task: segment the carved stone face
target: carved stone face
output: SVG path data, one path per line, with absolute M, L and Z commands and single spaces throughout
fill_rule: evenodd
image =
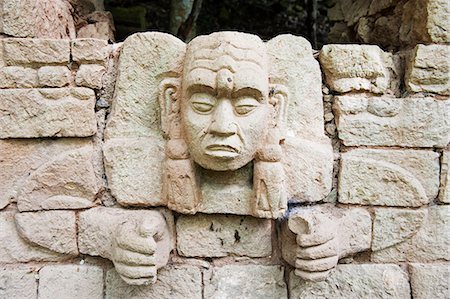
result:
M 189 151 L 195 162 L 205 168 L 219 171 L 234 170 L 242 167 L 251 161 L 264 141 L 273 107 L 269 104 L 268 97 L 269 87 L 264 44 L 259 39 L 250 44 L 254 47 L 248 48 L 249 43 L 246 41 L 246 49 L 239 46 L 241 36 L 233 36 L 233 33 L 228 33 L 220 39 L 215 38 L 210 40 L 206 37 L 192 41 L 188 46 L 182 84 L 181 116 Z

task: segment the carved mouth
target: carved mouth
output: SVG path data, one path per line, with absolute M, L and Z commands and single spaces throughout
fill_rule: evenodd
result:
M 224 144 L 214 144 L 206 147 L 206 149 L 210 151 L 225 152 L 235 153 L 235 154 L 239 153 L 239 150 L 236 148 L 232 146 Z

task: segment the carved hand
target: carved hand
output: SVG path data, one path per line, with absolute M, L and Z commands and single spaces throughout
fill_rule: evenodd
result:
M 112 260 L 116 270 L 123 280 L 129 284 L 134 285 L 148 285 L 156 282 L 157 277 L 158 255 L 160 255 L 160 246 L 157 244 L 164 239 L 169 238 L 164 220 L 152 218 L 138 221 L 134 220 L 127 221 L 119 225 L 115 234 L 112 246 Z

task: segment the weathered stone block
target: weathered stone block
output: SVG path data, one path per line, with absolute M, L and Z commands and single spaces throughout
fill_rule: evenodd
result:
M 25 267 L 20 267 L 8 268 L 6 267 L 0 268 L 0 298 L 9 299 L 37 299 L 37 290 L 38 286 L 34 271 L 31 267 Z
M 156 298 L 168 299 L 171 298 L 193 298 L 191 299 L 202 298 L 202 274 L 199 268 L 193 266 L 183 265 L 173 265 L 163 268 L 158 274 L 158 279 L 155 284 L 147 286 L 132 286 L 125 283 L 119 276 L 115 270 L 111 270 L 107 272 L 106 281 L 106 299 L 112 299 L 131 298 L 135 299 Z
M 45 299 L 58 298 L 76 299 L 79 298 L 103 298 L 103 271 L 100 267 L 89 265 L 49 265 L 43 267 L 39 272 L 39 298 Z
M 77 240 L 76 216 L 75 212 L 67 211 L 44 211 L 40 212 L 35 212 L 17 213 L 15 216 L 18 233 L 28 241 L 49 249 L 56 252 L 72 255 L 78 255 Z
M 96 131 L 96 122 L 94 109 L 95 101 L 95 95 L 93 91 L 85 88 L 66 88 L 61 89 L 34 89 L 28 90 L 20 89 L 0 90 L 0 96 L 2 100 L 0 104 L 0 138 L 21 138 L 44 137 L 81 137 L 92 136 Z
M 450 235 L 448 232 L 448 227 L 450 223 L 450 206 L 433 206 L 426 210 L 381 209 L 376 209 L 375 214 L 371 260 L 378 263 L 412 261 L 413 262 L 426 262 L 446 260 L 450 260 Z
M 9 38 L 3 40 L 4 59 L 7 65 L 25 65 L 68 64 L 70 61 L 70 41 L 66 39 L 43 39 Z
M 177 249 L 179 254 L 183 256 L 194 257 L 221 257 L 229 255 L 234 255 L 254 257 L 262 257 L 272 255 L 271 237 L 272 225 L 271 220 L 252 218 L 254 217 L 243 217 L 227 215 L 208 215 L 200 214 L 195 216 L 182 216 L 178 219 L 176 224 L 177 230 Z
M 338 265 L 336 269 L 325 282 L 309 282 L 302 280 L 295 275 L 293 271 L 289 275 L 290 298 L 301 299 L 326 298 L 346 299 L 353 298 L 390 299 L 411 299 L 407 274 L 398 266 L 389 264 L 385 265 L 367 264 L 359 265 Z
M 443 203 L 450 203 L 450 151 L 444 151 L 441 160 L 441 167 L 440 182 L 439 201 Z
M 344 203 L 374 205 L 416 207 L 427 204 L 437 196 L 439 185 L 439 154 L 433 151 L 356 149 L 342 154 L 341 167 L 339 178 L 339 202 Z
M 450 45 L 417 45 L 407 66 L 405 77 L 406 86 L 410 92 L 431 92 L 446 95 L 450 95 Z
M 367 91 L 375 93 L 384 93 L 388 87 L 389 83 L 389 72 L 385 64 L 383 51 L 377 46 L 371 45 L 325 45 L 322 49 L 319 56 L 320 62 L 325 74 L 326 81 L 330 88 L 338 92 L 361 91 Z
M 77 85 L 80 86 L 87 87 L 95 89 L 100 89 L 102 86 L 102 78 L 106 71 L 105 67 L 100 65 L 90 65 L 84 64 L 80 66 L 77 72 L 75 80 Z
M 450 142 L 450 100 L 440 100 L 429 97 L 419 98 L 367 97 L 363 95 L 335 97 L 334 111 L 337 115 L 337 125 L 339 137 L 346 146 L 372 145 L 377 146 L 435 147 L 444 147 Z
M 283 267 L 279 266 L 249 265 L 228 265 L 226 266 L 213 268 L 212 270 L 204 274 L 204 291 L 205 298 L 287 298 L 287 289 L 283 277 Z
M 71 44 L 72 50 L 72 57 L 73 61 L 78 62 L 84 63 L 89 62 L 87 63 L 98 62 L 104 62 L 108 57 L 110 51 L 107 40 L 87 38 L 83 39 L 78 39 L 72 40 Z
M 39 86 L 44 87 L 63 87 L 69 84 L 71 79 L 71 73 L 68 67 L 64 66 L 44 66 L 38 69 Z
M 10 211 L 0 212 L 0 263 L 23 263 L 28 262 L 51 261 L 60 261 L 68 258 L 68 257 L 42 247 L 30 244 L 20 237 L 17 231 L 14 219 L 15 213 Z
M 427 32 L 430 38 L 433 43 L 450 43 L 450 7 L 446 0 L 427 0 L 427 20 L 426 24 Z M 420 13 L 421 12 L 415 12 Z
M 38 78 L 36 70 L 29 68 L 22 67 L 18 66 L 11 66 L 7 67 L 0 68 L 0 88 L 30 88 L 38 86 Z
M 446 264 L 409 264 L 409 270 L 411 278 L 411 282 L 412 294 L 414 299 L 446 298 L 448 298 L 450 291 L 449 279 L 450 275 L 450 265 Z

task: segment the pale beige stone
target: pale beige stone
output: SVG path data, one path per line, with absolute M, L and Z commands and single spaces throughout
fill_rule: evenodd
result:
M 283 278 L 283 267 L 279 266 L 249 265 L 229 265 L 221 267 L 216 267 L 204 274 L 204 294 L 205 298 L 283 298 L 287 298 L 287 288 Z
M 35 65 L 58 64 L 68 64 L 70 57 L 70 41 L 65 39 L 42 39 L 8 38 L 3 40 L 4 61 L 8 65 Z
M 76 217 L 75 212 L 67 211 L 42 211 L 40 212 L 35 212 L 17 213 L 15 217 L 16 221 L 17 229 L 21 237 L 22 237 L 31 243 L 33 243 L 56 252 L 71 255 L 78 255 L 77 240 Z
M 443 203 L 450 203 L 450 151 L 444 151 L 442 155 L 441 162 L 440 184 L 440 188 L 438 200 Z
M 411 278 L 411 284 L 412 294 L 414 299 L 447 298 L 450 293 L 449 277 L 450 277 L 450 264 L 409 264 L 409 270 Z
M 408 62 L 405 76 L 406 86 L 409 91 L 414 92 L 431 92 L 446 95 L 450 95 L 450 45 L 417 45 Z
M 114 28 L 111 21 L 99 21 L 92 24 L 88 24 L 79 29 L 77 33 L 77 37 L 80 38 L 93 38 L 98 39 L 109 40 L 114 41 L 114 33 L 113 28 Z
M 38 69 L 39 86 L 44 87 L 62 87 L 70 84 L 71 78 L 71 73 L 68 67 L 64 66 L 44 66 Z
M 302 280 L 295 275 L 293 271 L 289 274 L 289 284 L 290 298 L 301 299 L 326 298 L 341 299 L 358 299 L 362 298 L 381 299 L 410 299 L 410 289 L 407 275 L 399 266 L 390 264 L 383 265 L 369 264 L 362 264 L 360 265 L 338 265 L 338 267 L 326 281 L 320 282 L 309 282 Z
M 357 146 L 362 145 L 385 146 L 422 147 L 445 147 L 450 141 L 450 100 L 443 100 L 430 97 L 416 98 L 370 97 L 362 95 L 355 95 L 351 96 L 335 96 L 334 110 L 337 115 L 336 122 L 340 138 L 346 146 Z
M 96 62 L 101 63 L 105 62 L 109 55 L 110 49 L 106 40 L 88 38 L 82 39 L 79 38 L 71 41 L 71 51 L 73 61 L 81 63 L 89 63 Z
M 99 298 L 99 299 L 103 298 L 103 271 L 101 267 L 90 265 L 46 265 L 39 272 L 39 298 L 42 299 L 63 298 L 68 299 L 93 298 L 91 299 Z
M 426 26 L 429 37 L 430 35 L 430 40 L 434 43 L 450 43 L 450 6 L 447 0 L 427 0 L 427 22 Z
M 251 217 L 243 217 L 228 215 L 207 215 L 201 214 L 193 216 L 182 216 L 178 219 L 176 224 L 177 230 L 177 250 L 179 255 L 190 257 L 220 257 L 232 255 L 255 257 L 262 257 L 272 255 L 271 233 L 272 231 L 272 225 L 271 220 L 262 219 L 258 219 Z
M 7 67 L 0 68 L 0 88 L 30 88 L 38 86 L 38 78 L 36 70 L 29 68 L 17 66 L 9 66 Z
M 4 267 L 0 268 L 0 298 L 9 299 L 37 299 L 37 292 L 38 286 L 34 271 L 32 267 L 26 267 L 22 266 L 20 267 L 14 266 L 16 267 Z
M 1 32 L 12 36 L 19 37 L 34 37 L 35 33 L 35 21 L 33 18 L 33 13 L 35 9 L 36 1 L 32 0 L 3 0 L 0 4 L 2 6 L 0 10 L 1 15 L 0 26 Z
M 93 165 L 93 149 L 91 144 L 83 148 L 70 151 L 64 152 L 49 159 L 35 171 L 30 173 L 22 185 L 23 186 L 17 194 L 18 207 L 20 211 L 30 211 L 54 209 L 74 209 L 85 208 L 93 206 L 97 194 L 100 190 L 100 183 L 97 179 Z
M 415 207 L 427 204 L 437 196 L 439 185 L 439 156 L 437 152 L 418 150 L 388 150 L 366 149 L 356 149 L 342 154 L 338 186 L 339 202 L 344 203 L 372 205 Z
M 319 59 L 325 75 L 326 82 L 330 88 L 338 92 L 361 91 L 367 91 L 375 93 L 384 93 L 388 87 L 390 75 L 385 62 L 385 55 L 381 49 L 377 46 L 371 45 L 325 45 L 322 49 L 320 53 Z
M 94 135 L 96 131 L 96 122 L 94 109 L 95 101 L 95 95 L 93 91 L 85 88 L 64 88 L 60 89 L 34 89 L 28 90 L 22 89 L 0 90 L 0 95 L 2 99 L 0 103 L 0 138 L 21 138 L 44 137 L 85 137 Z
M 102 86 L 102 80 L 104 73 L 105 75 L 106 70 L 104 66 L 92 64 L 92 65 L 84 64 L 80 66 L 77 72 L 75 79 L 76 84 L 79 86 L 87 87 L 95 89 L 100 89 Z
M 373 250 L 371 260 L 378 263 L 397 262 L 407 261 L 416 262 L 430 262 L 435 261 L 450 260 L 450 235 L 448 231 L 450 219 L 450 206 L 431 206 L 428 211 L 416 210 L 388 209 L 377 209 L 375 212 L 374 229 L 373 233 L 374 243 L 372 246 L 376 246 Z
M 120 277 L 115 270 L 108 271 L 106 277 L 106 299 L 120 299 L 124 298 L 137 299 L 156 298 L 167 299 L 202 298 L 202 275 L 201 271 L 198 267 L 186 265 L 171 265 L 162 269 L 158 275 L 158 279 L 155 284 L 148 286 L 131 286 L 126 284 Z
M 66 255 L 60 254 L 50 250 L 30 243 L 26 241 L 18 234 L 14 219 L 16 213 L 11 211 L 4 211 L 0 213 L 0 263 L 20 263 L 46 261 L 60 261 L 68 258 Z

